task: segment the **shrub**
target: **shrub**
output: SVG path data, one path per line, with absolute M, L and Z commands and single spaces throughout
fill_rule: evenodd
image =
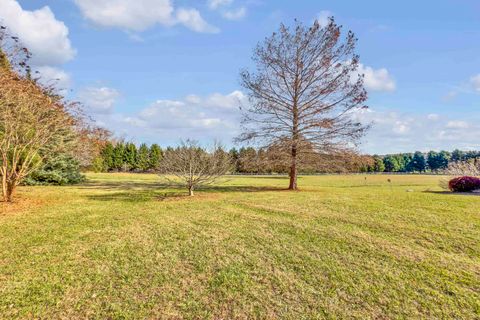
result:
M 85 176 L 81 175 L 78 161 L 67 155 L 59 155 L 48 160 L 40 169 L 35 171 L 25 179 L 24 184 L 29 185 L 65 185 L 79 183 L 85 181 Z
M 480 178 L 473 177 L 469 176 L 465 176 L 461 177 L 458 177 L 453 179 L 449 181 L 449 189 L 454 192 L 470 192 L 475 190 L 480 189 Z

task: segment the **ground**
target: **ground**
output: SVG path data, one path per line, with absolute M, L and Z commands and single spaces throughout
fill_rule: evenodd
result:
M 114 174 L 90 174 L 88 184 L 67 187 L 22 187 L 16 204 L 3 206 L 0 227 L 0 318 L 129 319 L 328 319 L 341 318 L 378 319 L 445 318 L 472 319 L 480 317 L 480 197 L 442 193 L 436 176 L 334 176 L 300 177 L 300 192 L 283 191 L 288 184 L 287 177 L 235 177 L 207 190 L 198 191 L 195 198 L 183 197 L 183 191 L 166 189 L 155 175 Z

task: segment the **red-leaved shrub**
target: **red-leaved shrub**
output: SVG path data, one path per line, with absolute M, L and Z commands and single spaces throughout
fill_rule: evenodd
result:
M 468 176 L 464 176 L 462 177 L 458 177 L 453 179 L 449 181 L 449 189 L 454 192 L 470 192 L 475 190 L 480 189 L 480 178 Z

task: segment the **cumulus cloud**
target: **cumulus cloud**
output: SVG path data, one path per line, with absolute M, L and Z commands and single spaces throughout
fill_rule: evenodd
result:
M 233 137 L 238 135 L 240 114 L 239 106 L 246 104 L 247 100 L 246 96 L 240 91 L 234 91 L 228 94 L 215 93 L 207 96 L 189 95 L 182 99 L 176 100 L 157 100 L 135 114 L 124 115 L 117 113 L 100 115 L 96 117 L 99 122 L 107 125 L 109 129 L 139 141 L 158 142 L 169 144 L 174 144 L 181 139 L 192 138 L 203 140 L 221 139 L 226 143 L 230 143 Z
M 229 10 L 222 12 L 222 15 L 225 19 L 230 20 L 239 20 L 245 17 L 247 12 L 247 9 L 244 7 L 240 7 L 240 8 Z
M 120 93 L 115 89 L 107 87 L 88 87 L 81 90 L 78 95 L 79 100 L 86 106 L 87 110 L 94 114 L 111 114 L 114 110 L 115 104 L 119 97 L 120 97 Z
M 100 26 L 107 27 L 115 27 L 131 31 L 139 32 L 144 31 L 158 24 L 169 27 L 178 24 L 182 24 L 194 31 L 199 32 L 215 32 L 219 30 L 214 27 L 209 25 L 201 16 L 200 12 L 195 9 L 180 8 L 176 12 L 171 0 L 74 0 L 81 11 L 85 18 Z
M 235 8 L 231 8 L 234 2 L 233 0 L 207 0 L 208 7 L 212 10 L 218 11 L 223 18 L 229 20 L 241 20 L 246 16 L 247 12 L 247 7 L 243 6 Z
M 406 113 L 391 111 L 380 111 L 369 109 L 367 110 L 360 110 L 355 113 L 354 117 L 364 123 L 372 124 L 372 128 L 364 139 L 361 148 L 363 151 L 382 154 L 389 153 L 436 150 L 451 150 L 458 148 L 467 150 L 479 148 L 480 134 L 480 126 L 474 116 L 469 117 L 467 116 L 463 119 L 449 120 L 447 116 L 443 116 L 438 114 L 429 114 L 425 115 L 412 113 Z
M 177 20 L 188 28 L 192 30 L 197 32 L 210 33 L 218 33 L 219 29 L 209 24 L 203 19 L 198 10 L 194 9 L 189 9 L 181 8 L 176 12 Z
M 71 84 L 71 79 L 70 75 L 63 70 L 55 67 L 47 66 L 34 67 L 35 77 L 38 77 L 40 82 L 45 85 L 50 86 L 52 85 L 59 89 L 63 93 L 70 88 Z
M 453 129 L 466 129 L 470 127 L 469 123 L 465 121 L 455 120 L 453 121 L 448 121 L 446 125 L 446 128 Z
M 63 22 L 56 19 L 51 9 L 47 6 L 32 11 L 24 10 L 16 0 L 0 0 L 0 21 L 9 28 L 12 33 L 17 35 L 21 39 L 23 44 L 33 53 L 32 64 L 40 66 L 43 65 L 57 65 L 62 64 L 74 58 L 76 52 L 72 47 L 71 43 L 68 37 L 70 31 Z
M 357 71 L 360 74 L 364 74 L 365 78 L 364 79 L 364 84 L 367 90 L 372 91 L 378 91 L 391 92 L 396 89 L 396 85 L 395 81 L 390 74 L 386 68 L 374 69 L 368 66 L 364 66 L 363 64 L 359 64 L 359 67 Z
M 233 3 L 233 0 L 208 0 L 207 2 L 209 7 L 214 10 L 219 8 L 223 6 L 227 6 Z

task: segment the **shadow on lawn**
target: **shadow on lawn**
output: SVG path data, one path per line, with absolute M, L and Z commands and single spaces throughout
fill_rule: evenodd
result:
M 427 190 L 422 192 L 426 193 L 435 194 L 445 195 L 449 195 L 454 196 L 454 195 L 467 196 L 471 196 L 475 197 L 476 196 L 480 196 L 480 193 L 464 192 L 460 192 L 442 191 L 435 191 Z
M 162 183 L 150 183 L 130 181 L 112 182 L 107 182 L 89 181 L 77 187 L 86 190 L 95 190 L 108 191 L 107 193 L 97 194 L 90 194 L 86 196 L 88 199 L 100 201 L 114 201 L 139 202 L 150 201 L 154 199 L 161 201 L 172 199 L 189 198 L 186 190 L 180 186 Z M 255 192 L 282 191 L 287 189 L 283 188 L 266 186 L 205 186 L 196 190 L 198 195 L 218 193 L 243 192 Z M 119 191 L 117 192 L 109 192 L 111 191 Z

